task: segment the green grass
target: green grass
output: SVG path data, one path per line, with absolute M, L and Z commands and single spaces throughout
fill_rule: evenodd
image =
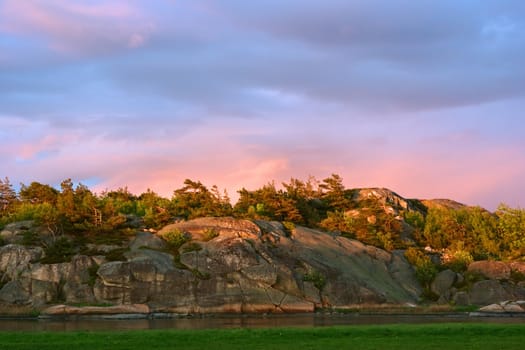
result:
M 424 325 L 339 326 L 335 327 L 307 328 L 233 329 L 209 330 L 155 330 L 100 332 L 0 332 L 1 349 L 51 349 L 55 350 L 66 349 L 110 349 L 114 350 L 123 349 L 204 349 L 211 350 L 215 349 L 240 350 L 274 349 L 299 350 L 318 349 L 326 350 L 335 349 L 398 349 L 402 350 L 413 349 L 500 349 L 521 349 L 525 340 L 525 324 L 432 324 Z

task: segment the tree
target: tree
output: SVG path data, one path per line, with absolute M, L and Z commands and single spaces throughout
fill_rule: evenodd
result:
M 67 179 L 61 182 L 61 191 L 58 196 L 56 206 L 60 219 L 62 229 L 67 232 L 77 233 L 87 231 L 93 229 L 97 225 L 95 216 L 98 204 L 96 196 L 91 192 L 87 186 L 79 183 L 75 189 L 71 179 Z
M 38 182 L 30 182 L 32 183 L 28 186 L 21 184 L 21 188 L 19 194 L 22 201 L 36 204 L 39 203 L 48 203 L 55 206 L 59 192 L 54 188 L 48 185 L 45 185 Z
M 138 202 L 136 206 L 136 211 L 137 215 L 142 216 L 146 227 L 153 228 L 159 228 L 169 223 L 172 217 L 171 210 L 171 202 L 167 199 L 161 197 L 155 192 L 148 188 L 146 192 L 142 193 L 138 198 Z
M 343 184 L 343 180 L 340 176 L 336 174 L 332 174 L 331 176 L 323 180 L 319 187 L 322 191 L 321 198 L 325 201 L 328 206 L 330 210 L 345 210 L 350 207 L 351 201 L 347 198 L 345 188 Z
M 297 207 L 296 199 L 292 198 L 283 190 L 277 190 L 273 182 L 265 185 L 261 188 L 254 191 L 249 191 L 243 188 L 239 191 L 240 197 L 233 211 L 239 216 L 254 219 L 260 219 L 282 221 L 287 221 L 301 224 L 305 221 Z
M 0 216 L 6 215 L 12 211 L 17 201 L 17 196 L 15 191 L 7 176 L 4 180 L 0 179 Z
M 175 190 L 172 200 L 172 211 L 177 216 L 181 216 L 187 219 L 206 216 L 226 216 L 231 215 L 231 204 L 223 199 L 215 185 L 213 192 L 211 191 L 199 181 L 195 181 L 188 179 L 186 179 L 182 188 Z

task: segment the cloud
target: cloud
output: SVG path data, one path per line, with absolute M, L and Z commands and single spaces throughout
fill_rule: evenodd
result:
M 63 55 L 81 56 L 105 53 L 129 47 L 134 48 L 144 45 L 148 37 L 154 29 L 154 24 L 142 14 L 140 9 L 134 6 L 132 2 L 120 1 L 99 1 L 95 2 L 85 1 L 75 2 L 60 0 L 36 0 L 26 1 L 6 0 L 1 4 L 0 30 L 14 34 L 40 38 L 45 41 L 53 52 Z
M 56 183 L 67 177 L 92 183 L 99 189 L 128 186 L 137 193 L 150 187 L 168 196 L 187 176 L 234 191 L 243 186 L 255 188 L 271 180 L 282 181 L 311 174 L 323 179 L 333 172 L 341 174 L 350 186 L 385 186 L 409 196 L 448 196 L 470 203 L 489 203 L 516 196 L 511 189 L 521 187 L 524 122 L 525 70 L 522 63 L 525 52 L 525 3 L 518 1 L 451 2 L 374 1 L 297 1 L 256 3 L 241 1 L 125 1 L 5 0 L 0 5 L 0 172 L 17 180 Z

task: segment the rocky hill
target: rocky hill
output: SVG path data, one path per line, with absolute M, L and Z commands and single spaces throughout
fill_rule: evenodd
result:
M 493 309 L 521 313 L 525 294 L 525 262 L 471 261 L 460 272 L 441 262 L 445 252 L 431 249 L 419 255 L 433 264 L 434 273 L 424 281 L 418 267 L 406 259 L 406 249 L 414 246 L 419 231 L 416 223 L 407 219 L 409 213 L 422 217 L 433 207 L 457 210 L 465 207 L 453 201 L 422 201 L 406 199 L 387 189 L 373 188 L 351 191 L 352 208 L 342 215 L 356 230 L 363 226 L 371 233 L 382 227 L 391 228 L 390 239 L 401 247 L 390 246 L 388 250 L 366 244 L 340 232 L 315 229 L 274 221 L 250 220 L 228 217 L 208 217 L 179 221 L 157 230 L 147 230 L 135 223 L 128 230 L 128 235 L 110 243 L 82 243 L 82 248 L 71 246 L 75 237 L 43 237 L 36 244 L 27 238 L 35 234 L 45 236 L 46 230 L 30 221 L 10 223 L 0 233 L 4 245 L 0 247 L 0 304 L 4 309 L 14 306 L 25 306 L 53 314 L 90 312 L 99 313 L 166 313 L 185 314 L 208 313 L 261 313 L 312 312 L 318 309 L 332 310 L 353 308 L 360 305 L 382 305 L 401 306 L 433 303 L 452 305 L 478 305 L 498 304 Z M 75 252 L 58 263 L 50 260 L 57 242 Z

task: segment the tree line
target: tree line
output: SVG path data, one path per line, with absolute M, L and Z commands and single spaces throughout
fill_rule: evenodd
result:
M 254 220 L 273 220 L 282 222 L 291 230 L 297 225 L 325 230 L 388 250 L 401 249 L 426 249 L 443 253 L 450 258 L 451 264 L 463 265 L 473 260 L 486 259 L 521 259 L 525 254 L 525 210 L 501 204 L 493 214 L 479 207 L 464 207 L 457 209 L 441 207 L 427 207 L 417 200 L 410 200 L 411 206 L 390 213 L 380 201 L 355 199 L 358 190 L 345 188 L 341 176 L 334 174 L 322 180 L 313 177 L 303 180 L 293 178 L 277 187 L 273 181 L 255 190 L 239 189 L 239 200 L 233 206 L 226 191 L 220 191 L 217 186 L 207 187 L 199 181 L 186 179 L 182 187 L 175 189 L 171 198 L 165 198 L 150 190 L 138 195 L 133 194 L 125 187 L 96 194 L 83 184 L 75 184 L 69 179 L 62 181 L 59 189 L 33 181 L 29 185 L 21 184 L 19 192 L 15 191 L 8 178 L 0 179 L 0 228 L 8 223 L 25 220 L 33 220 L 54 236 L 69 235 L 81 236 L 106 234 L 128 228 L 131 221 L 139 220 L 142 226 L 150 228 L 159 228 L 178 219 L 190 219 L 207 216 L 229 216 Z

